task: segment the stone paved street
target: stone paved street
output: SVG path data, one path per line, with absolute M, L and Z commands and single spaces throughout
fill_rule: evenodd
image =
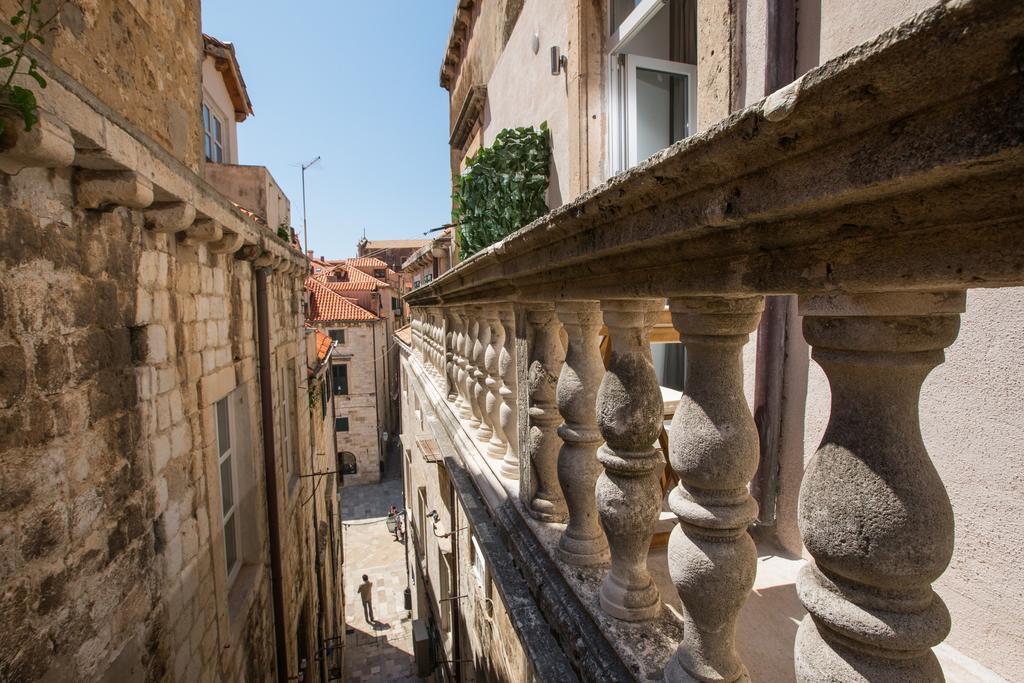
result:
M 405 572 L 405 547 L 388 532 L 385 522 L 389 506 L 393 504 L 400 508 L 402 504 L 402 487 L 400 477 L 386 477 L 382 483 L 344 488 L 342 492 L 342 518 L 344 527 L 345 559 L 346 623 L 354 631 L 347 634 L 347 680 L 353 683 L 370 682 L 412 682 L 422 680 L 415 676 L 415 666 L 412 654 L 411 623 L 404 608 Z M 366 573 L 374 585 L 372 605 L 376 624 L 366 623 L 357 589 Z

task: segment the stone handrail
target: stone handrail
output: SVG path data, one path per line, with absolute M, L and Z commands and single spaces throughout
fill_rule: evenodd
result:
M 668 503 L 678 520 L 669 540 L 668 566 L 683 607 L 683 637 L 664 671 L 665 680 L 738 681 L 749 677 L 734 647 L 735 621 L 755 579 L 756 555 L 747 528 L 758 512 L 747 486 L 757 467 L 758 437 L 742 388 L 741 353 L 760 318 L 765 294 L 797 295 L 806 340 L 830 381 L 833 405 L 826 433 L 802 480 L 798 526 L 812 560 L 798 578 L 798 594 L 808 612 L 796 636 L 795 666 L 799 680 L 939 680 L 943 675 L 933 652 L 951 628 L 947 610 L 931 587 L 951 559 L 953 532 L 950 502 L 921 440 L 918 410 L 920 384 L 956 337 L 968 287 L 1024 286 L 1024 192 L 1024 65 L 1019 39 L 1024 32 L 1024 4 L 1002 0 L 947 2 L 810 72 L 781 92 L 672 147 L 467 260 L 405 298 L 413 306 L 413 353 L 489 456 L 503 458 L 502 477 L 516 481 L 524 512 L 542 524 L 565 523 L 556 554 L 568 565 L 605 568 L 599 609 L 623 623 L 658 618 L 662 603 L 645 565 L 661 502 L 661 458 L 655 449 L 663 409 L 649 350 L 651 329 L 667 305 L 687 353 L 686 384 L 672 423 L 668 457 L 678 479 Z M 602 364 L 596 338 L 603 322 L 611 350 Z

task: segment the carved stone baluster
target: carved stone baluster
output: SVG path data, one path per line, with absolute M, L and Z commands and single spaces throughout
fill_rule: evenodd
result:
M 832 392 L 830 419 L 820 445 L 805 471 L 799 498 L 798 521 L 804 544 L 815 560 L 800 571 L 796 591 L 808 612 L 797 633 L 795 652 L 796 678 L 801 681 L 939 681 L 944 677 L 931 647 L 941 643 L 950 629 L 949 612 L 930 586 L 946 569 L 953 550 L 953 514 L 946 491 L 929 457 L 920 432 L 918 403 L 921 385 L 930 371 L 944 360 L 944 349 L 955 340 L 965 302 L 964 292 L 921 292 L 800 297 L 804 336 L 813 348 L 813 358 L 827 374 Z
M 684 637 L 665 671 L 665 681 L 727 681 L 748 680 L 747 671 L 735 650 L 735 622 L 755 580 L 757 553 L 747 529 L 757 516 L 757 505 L 746 488 L 758 465 L 758 434 L 743 392 L 742 350 L 757 325 L 763 305 L 762 297 L 734 298 L 689 297 L 671 300 L 672 321 L 686 347 L 686 382 L 670 431 L 670 462 L 680 480 L 669 496 L 669 505 L 680 521 L 671 532 L 668 549 L 669 570 L 683 605 Z
M 559 325 L 556 319 L 553 304 L 532 304 L 527 314 L 527 322 L 533 329 L 533 342 L 530 349 L 528 377 L 529 401 L 529 460 L 536 484 L 536 490 L 529 506 L 529 513 L 537 519 L 549 522 L 560 522 L 566 520 L 567 510 L 557 477 L 557 464 L 560 439 L 557 433 L 557 427 L 562 421 L 557 409 L 556 400 L 557 379 L 564 359 L 564 351 L 559 336 Z
M 499 364 L 500 356 L 505 344 L 505 330 L 499 318 L 496 307 L 488 307 L 486 315 L 486 319 L 490 329 L 490 344 L 486 350 L 485 363 L 487 372 L 486 385 L 488 393 L 485 399 L 492 432 L 487 449 L 487 455 L 496 458 L 503 458 L 507 449 L 507 441 L 501 425 L 501 408 L 503 401 L 500 393 L 502 386 L 502 378 Z
M 472 414 L 467 396 L 468 357 L 467 346 L 469 342 L 469 320 L 465 311 L 460 308 L 455 311 L 458 324 L 458 333 L 456 343 L 458 358 L 456 379 L 458 394 L 456 405 L 459 417 L 467 420 L 471 418 Z
M 479 336 L 480 330 L 480 323 L 475 307 L 466 308 L 467 322 L 470 332 L 467 342 L 467 359 L 466 396 L 470 411 L 469 426 L 474 431 L 480 428 L 482 419 L 482 414 L 476 399 L 476 392 L 477 382 L 476 378 L 478 358 L 482 349 Z
M 556 310 L 568 337 L 568 347 L 557 385 L 557 404 L 564 423 L 557 430 L 563 442 L 558 458 L 558 477 L 568 510 L 568 523 L 560 539 L 558 553 L 567 562 L 580 567 L 605 563 L 609 557 L 607 540 L 598 520 L 595 496 L 595 485 L 602 468 L 596 457 L 596 451 L 603 441 L 597 425 L 596 398 L 604 372 L 598 335 L 601 325 L 601 311 L 598 302 L 565 302 L 556 305 Z
M 443 321 L 445 325 L 444 332 L 444 360 L 445 398 L 453 404 L 457 393 L 455 376 L 456 368 L 455 341 L 455 334 L 454 313 L 449 309 L 444 309 Z
M 505 333 L 504 342 L 499 357 L 499 372 L 502 378 L 500 393 L 502 400 L 500 411 L 500 424 L 507 441 L 507 446 L 501 468 L 501 475 L 509 479 L 518 479 L 520 466 L 519 455 L 516 395 L 517 397 L 517 370 L 515 360 L 515 315 L 512 307 L 507 305 L 499 308 L 499 317 Z
M 420 332 L 420 322 L 418 309 L 413 309 L 412 313 L 411 328 L 411 341 L 412 353 L 414 357 L 419 357 L 419 352 L 420 340 L 419 336 Z
M 493 434 L 490 415 L 487 409 L 486 399 L 489 392 L 486 385 L 488 370 L 486 362 L 486 356 L 490 343 L 491 329 L 488 318 L 490 314 L 487 307 L 482 306 L 478 308 L 479 331 L 477 337 L 477 343 L 474 347 L 475 357 L 475 371 L 474 402 L 480 414 L 480 425 L 476 432 L 475 437 L 480 442 L 488 442 Z
M 606 443 L 598 449 L 598 459 L 605 467 L 595 486 L 598 514 L 609 543 L 611 566 L 600 588 L 600 604 L 608 614 L 629 622 L 657 617 L 661 608 L 660 595 L 646 567 L 648 552 L 662 503 L 660 476 L 663 466 L 662 455 L 653 447 L 662 427 L 663 405 L 659 386 L 648 348 L 650 331 L 654 319 L 650 310 L 663 307 L 663 301 L 639 300 L 614 300 L 601 303 L 610 341 L 610 357 L 597 396 L 598 425 Z

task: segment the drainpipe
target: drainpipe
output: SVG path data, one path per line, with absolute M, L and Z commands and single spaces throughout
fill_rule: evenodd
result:
M 255 273 L 259 372 L 266 496 L 271 566 L 271 580 L 275 641 L 277 680 L 281 683 L 288 681 L 287 651 L 284 621 L 285 615 L 282 579 L 283 575 L 281 555 L 280 529 L 278 503 L 278 488 L 275 449 L 271 375 L 271 359 L 268 304 L 267 299 L 267 268 L 258 268 Z

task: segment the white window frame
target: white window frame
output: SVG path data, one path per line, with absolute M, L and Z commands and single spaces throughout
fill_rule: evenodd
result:
M 214 404 L 215 443 L 218 459 L 218 475 L 220 487 L 220 507 L 222 514 L 222 527 L 228 587 L 232 585 L 242 566 L 240 531 L 237 512 L 239 503 L 238 486 L 238 470 L 234 450 L 233 412 L 229 396 L 225 396 Z M 223 403 L 227 408 L 227 448 L 224 453 L 220 453 L 221 431 L 222 427 L 219 407 Z M 222 473 L 226 461 L 231 478 L 230 486 L 231 506 L 225 511 L 224 500 L 225 484 Z M 227 566 L 229 552 L 227 527 L 229 523 L 233 524 L 234 532 L 234 565 Z
M 204 157 L 206 153 L 206 144 L 209 140 L 210 155 L 206 156 L 206 160 L 215 163 L 228 163 L 228 147 L 226 139 L 227 129 L 225 118 L 219 115 L 214 107 L 210 106 L 207 102 L 203 102 L 204 150 Z M 218 123 L 220 128 L 220 140 L 218 141 L 214 134 Z
M 613 31 L 608 40 L 609 52 L 613 55 L 618 53 L 620 47 L 639 33 L 667 3 L 667 0 L 642 0 L 620 24 L 617 30 Z M 613 20 L 609 10 L 608 15 L 609 21 Z M 609 30 L 613 29 L 609 25 Z
M 625 51 L 629 42 L 668 4 L 668 0 L 642 0 L 621 23 L 617 31 L 609 24 L 610 35 L 606 43 L 608 75 L 606 90 L 608 106 L 607 155 L 607 178 L 622 172 L 639 163 L 630 159 L 635 157 L 635 126 L 629 126 L 628 109 L 633 108 L 633 121 L 635 121 L 635 78 L 628 78 L 626 58 L 649 59 L 654 62 L 665 62 L 674 66 L 682 65 L 693 67 L 693 76 L 688 75 L 688 135 L 699 129 L 696 112 L 697 100 L 696 91 L 697 85 L 696 66 L 682 63 L 630 55 Z M 611 23 L 611 11 L 606 12 Z M 634 138 L 630 146 L 630 136 Z M 608 11 L 608 2 L 605 7 Z
M 291 369 L 295 366 L 293 361 L 288 361 L 282 365 L 280 388 L 281 393 L 280 412 L 282 456 L 285 466 L 286 481 L 290 483 L 297 479 L 299 466 L 297 454 L 298 449 L 295 442 L 294 427 L 295 420 L 292 414 L 292 407 L 294 403 L 294 394 Z
M 636 90 L 637 80 L 636 73 L 637 69 L 646 69 L 686 77 L 687 90 L 686 130 L 683 138 L 689 137 L 697 128 L 697 66 L 673 61 L 626 54 L 624 62 L 624 78 L 626 89 L 625 107 L 626 111 L 625 129 L 626 133 L 626 156 L 628 167 L 632 167 L 645 160 L 637 158 L 638 142 L 638 132 L 636 123 L 638 119 Z

